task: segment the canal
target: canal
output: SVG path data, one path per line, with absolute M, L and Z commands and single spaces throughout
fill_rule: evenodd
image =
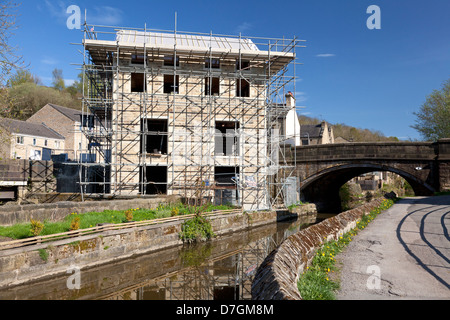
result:
M 69 270 L 67 274 L 60 275 L 47 279 L 29 283 L 0 291 L 0 300 L 71 300 L 76 299 L 91 300 L 251 300 L 251 283 L 258 267 L 272 250 L 286 238 L 302 229 L 323 219 L 321 216 L 314 215 L 285 222 L 274 223 L 219 237 L 213 241 L 192 245 L 178 246 L 145 254 L 131 258 L 86 269 L 82 269 L 78 272 L 80 288 L 74 288 L 70 285 L 76 268 Z

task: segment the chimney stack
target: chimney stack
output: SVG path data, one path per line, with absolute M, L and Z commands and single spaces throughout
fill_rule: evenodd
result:
M 286 96 L 286 106 L 289 107 L 295 107 L 295 99 L 292 93 L 292 92 L 289 91 L 286 95 L 285 98 Z

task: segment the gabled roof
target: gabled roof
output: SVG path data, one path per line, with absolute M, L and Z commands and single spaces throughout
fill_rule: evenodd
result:
M 300 128 L 300 133 L 301 137 L 304 137 L 304 135 L 309 135 L 310 138 L 316 138 L 321 136 L 322 130 L 321 124 L 317 124 L 319 125 L 301 125 Z
M 301 125 L 300 130 L 300 134 L 302 138 L 306 135 L 310 137 L 311 138 L 318 138 L 323 136 L 323 134 L 324 128 L 326 123 L 329 131 L 331 130 L 331 126 L 327 123 L 325 121 L 316 125 Z
M 193 48 L 202 48 L 206 49 L 211 48 L 215 49 L 228 50 L 232 49 L 237 50 L 241 49 L 244 50 L 259 51 L 258 47 L 254 44 L 252 40 L 246 38 L 242 39 L 229 37 L 217 36 L 205 36 L 179 33 L 175 34 L 151 32 L 146 32 L 131 30 L 118 30 L 116 40 L 120 42 L 146 44 L 152 46 L 168 46 L 173 47 L 174 45 Z
M 55 131 L 49 128 L 43 124 L 37 124 L 29 122 L 12 119 L 6 118 L 0 118 L 0 125 L 6 130 L 11 133 L 16 134 L 20 134 L 48 138 L 65 140 L 64 136 L 61 135 Z
M 79 122 L 81 121 L 81 117 L 82 112 L 79 110 L 74 109 L 61 106 L 49 103 L 47 105 L 51 106 L 53 108 L 61 113 L 73 121 Z

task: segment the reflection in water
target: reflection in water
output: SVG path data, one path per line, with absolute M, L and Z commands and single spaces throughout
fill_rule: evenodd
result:
M 48 280 L 16 287 L 0 292 L 0 299 L 50 299 L 54 300 L 81 299 L 138 300 L 242 300 L 251 299 L 251 284 L 256 270 L 270 252 L 286 238 L 316 221 L 314 216 L 290 222 L 281 222 L 254 228 L 245 231 L 223 236 L 210 242 L 186 246 L 179 246 L 92 268 L 81 271 L 81 288 L 77 290 L 69 290 L 66 285 L 67 277 L 63 275 Z

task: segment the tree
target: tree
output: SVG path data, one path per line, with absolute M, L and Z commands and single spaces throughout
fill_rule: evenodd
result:
M 389 141 L 399 141 L 397 137 L 386 137 L 381 131 L 377 130 L 373 130 L 357 128 L 347 125 L 343 123 L 339 123 L 335 124 L 329 124 L 333 127 L 334 137 L 341 137 L 347 140 L 354 142 L 366 142 Z M 315 125 L 319 124 L 323 120 L 316 118 L 308 117 L 304 115 L 299 115 L 299 119 L 300 125 Z
M 72 87 L 74 87 L 78 93 L 82 94 L 83 92 L 83 83 L 84 85 L 84 91 L 86 95 L 88 91 L 88 80 L 84 72 L 80 72 L 78 75 L 78 80 L 74 81 L 74 82 L 72 85 Z
M 74 99 L 80 100 L 82 98 L 83 92 L 83 84 L 84 83 L 85 92 L 87 95 L 87 83 L 86 78 L 83 72 L 82 72 L 78 74 L 78 80 L 75 80 L 71 86 L 66 87 L 65 91 L 69 93 L 73 98 Z M 86 80 L 83 82 L 83 79 Z
M 0 86 L 4 87 L 9 76 L 13 70 L 23 67 L 23 61 L 21 56 L 17 54 L 17 48 L 10 45 L 10 39 L 13 34 L 13 30 L 17 29 L 16 22 L 16 11 L 18 4 L 13 3 L 10 1 L 1 0 L 0 3 Z
M 61 91 L 54 88 L 38 85 L 32 82 L 26 82 L 14 86 L 8 89 L 8 97 L 11 107 L 9 112 L 7 115 L 0 111 L 0 116 L 8 117 L 21 120 L 26 120 L 41 108 L 48 103 L 51 103 L 71 108 L 80 109 L 81 105 L 79 100 L 72 97 L 70 93 L 65 90 Z M 15 103 L 11 103 L 12 100 Z
M 22 69 L 16 70 L 16 74 L 12 75 L 7 82 L 7 86 L 10 87 L 16 86 L 25 83 L 34 83 L 40 85 L 42 84 L 40 78 L 34 75 L 28 70 Z
M 65 84 L 62 71 L 63 70 L 55 68 L 52 72 L 53 80 L 52 85 L 53 83 L 53 88 L 57 89 L 57 90 L 61 91 L 65 89 Z
M 12 101 L 8 95 L 9 92 L 6 86 L 11 73 L 15 70 L 23 68 L 23 61 L 21 56 L 17 54 L 17 48 L 12 46 L 10 43 L 10 39 L 13 35 L 13 31 L 17 28 L 16 23 L 16 10 L 18 5 L 9 1 L 2 0 L 0 3 L 0 113 L 5 116 L 9 115 L 13 105 Z
M 434 141 L 443 138 L 450 138 L 450 79 L 442 83 L 442 88 L 439 90 L 434 90 L 431 94 L 427 96 L 425 103 L 421 107 L 419 111 L 413 113 L 416 117 L 416 124 L 411 126 L 413 128 L 417 130 L 425 140 Z

